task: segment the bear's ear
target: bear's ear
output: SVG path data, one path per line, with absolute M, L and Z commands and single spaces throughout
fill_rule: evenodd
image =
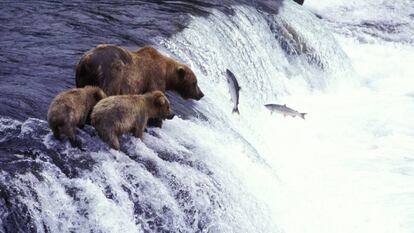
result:
M 164 105 L 165 105 L 165 98 L 162 96 L 158 96 L 160 97 L 156 97 L 154 101 L 154 105 L 158 107 L 160 107 Z
M 106 98 L 106 94 L 101 90 L 99 90 L 95 92 L 94 95 L 95 100 L 98 101 L 102 100 L 102 99 Z
M 177 72 L 178 76 L 181 80 L 184 79 L 185 75 L 185 70 L 183 66 L 179 66 L 177 69 Z

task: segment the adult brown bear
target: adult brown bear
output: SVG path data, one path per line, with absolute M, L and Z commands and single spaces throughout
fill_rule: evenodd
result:
M 148 47 L 142 48 L 135 52 L 113 45 L 99 45 L 85 53 L 77 66 L 76 73 L 76 87 L 82 87 L 89 85 L 98 86 L 102 88 L 107 95 L 143 94 L 149 92 L 158 90 L 164 92 L 170 90 L 177 92 L 182 98 L 200 100 L 204 95 L 197 84 L 197 79 L 194 73 L 189 67 L 170 58 L 162 54 L 154 48 Z M 149 122 L 153 126 L 161 126 L 161 121 Z

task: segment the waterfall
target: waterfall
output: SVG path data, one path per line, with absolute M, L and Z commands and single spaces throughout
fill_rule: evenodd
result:
M 403 185 L 412 184 L 411 180 L 362 170 L 371 161 L 377 166 L 384 165 L 376 160 L 374 148 L 385 144 L 391 151 L 391 134 L 398 135 L 409 143 L 413 141 L 412 123 L 406 123 L 407 131 L 398 128 L 404 122 L 399 118 L 391 125 L 377 117 L 381 112 L 377 108 L 393 109 L 400 114 L 406 114 L 405 108 L 394 109 L 386 101 L 389 97 L 380 97 L 376 94 L 380 89 L 370 90 L 365 84 L 376 80 L 360 77 L 357 54 L 351 52 L 361 44 L 348 38 L 335 26 L 336 33 L 332 33 L 332 21 L 323 21 L 307 9 L 291 1 L 284 1 L 277 12 L 270 12 L 250 5 L 234 4 L 224 10 L 220 8 L 205 8 L 206 14 L 189 16 L 189 21 L 183 29 L 167 37 L 160 35 L 151 39 L 152 44 L 164 53 L 191 66 L 206 97 L 199 101 L 184 101 L 173 93 L 168 93 L 178 117 L 165 122 L 162 129 L 152 128 L 145 133 L 143 141 L 126 134 L 121 139 L 121 151 L 110 150 L 97 136 L 91 125 L 77 132 L 85 145 L 85 152 L 72 148 L 68 142 L 61 143 L 54 139 L 44 119 L 32 118 L 21 120 L 5 117 L 0 118 L 0 165 L 0 232 L 265 232 L 369 232 L 374 229 L 384 232 L 409 221 L 391 221 L 383 210 L 398 212 L 398 208 L 386 208 L 387 203 L 370 204 L 370 194 L 379 202 L 382 196 L 374 188 L 391 185 L 396 193 L 402 189 L 393 185 L 394 178 Z M 269 103 L 280 103 L 308 113 L 309 119 L 286 118 L 270 113 L 263 105 Z M 232 105 L 225 76 L 226 68 L 234 73 L 241 87 L 239 108 L 240 115 L 232 114 Z M 377 174 L 387 179 L 375 186 L 372 182 Z M 408 100 L 394 97 L 405 106 L 413 106 Z M 408 205 L 414 203 L 407 195 L 400 194 Z M 382 228 L 377 224 L 385 220 L 390 228 Z M 364 106 L 374 106 L 378 97 L 383 103 L 370 108 Z M 371 211 L 377 211 L 375 217 L 369 218 Z M 365 114 L 364 120 L 356 121 L 362 115 L 357 112 Z M 313 10 L 325 17 L 323 10 Z M 406 172 L 412 175 L 412 168 L 407 168 Z

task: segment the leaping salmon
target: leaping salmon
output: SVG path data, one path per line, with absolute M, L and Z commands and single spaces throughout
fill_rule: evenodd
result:
M 286 104 L 282 105 L 276 104 L 266 104 L 265 107 L 271 111 L 271 113 L 275 112 L 284 115 L 286 118 L 286 116 L 290 116 L 294 117 L 299 116 L 303 119 L 305 119 L 305 115 L 308 113 L 301 113 L 297 111 L 286 106 Z
M 227 81 L 229 88 L 230 93 L 233 104 L 233 108 L 232 112 L 235 113 L 240 114 L 238 109 L 239 99 L 239 92 L 241 89 L 241 88 L 238 83 L 237 80 L 234 75 L 230 70 L 226 69 Z

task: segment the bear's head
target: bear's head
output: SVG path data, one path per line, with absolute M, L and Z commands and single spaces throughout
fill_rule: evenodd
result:
M 200 89 L 197 83 L 197 79 L 195 75 L 191 69 L 184 65 L 179 65 L 176 69 L 177 81 L 174 89 L 182 98 L 187 99 L 191 99 L 200 100 L 204 95 L 202 91 Z
M 160 91 L 156 91 L 152 93 L 154 98 L 153 99 L 153 103 L 156 108 L 156 117 L 163 119 L 172 119 L 175 115 L 173 111 L 171 110 L 169 101 L 167 97 Z

